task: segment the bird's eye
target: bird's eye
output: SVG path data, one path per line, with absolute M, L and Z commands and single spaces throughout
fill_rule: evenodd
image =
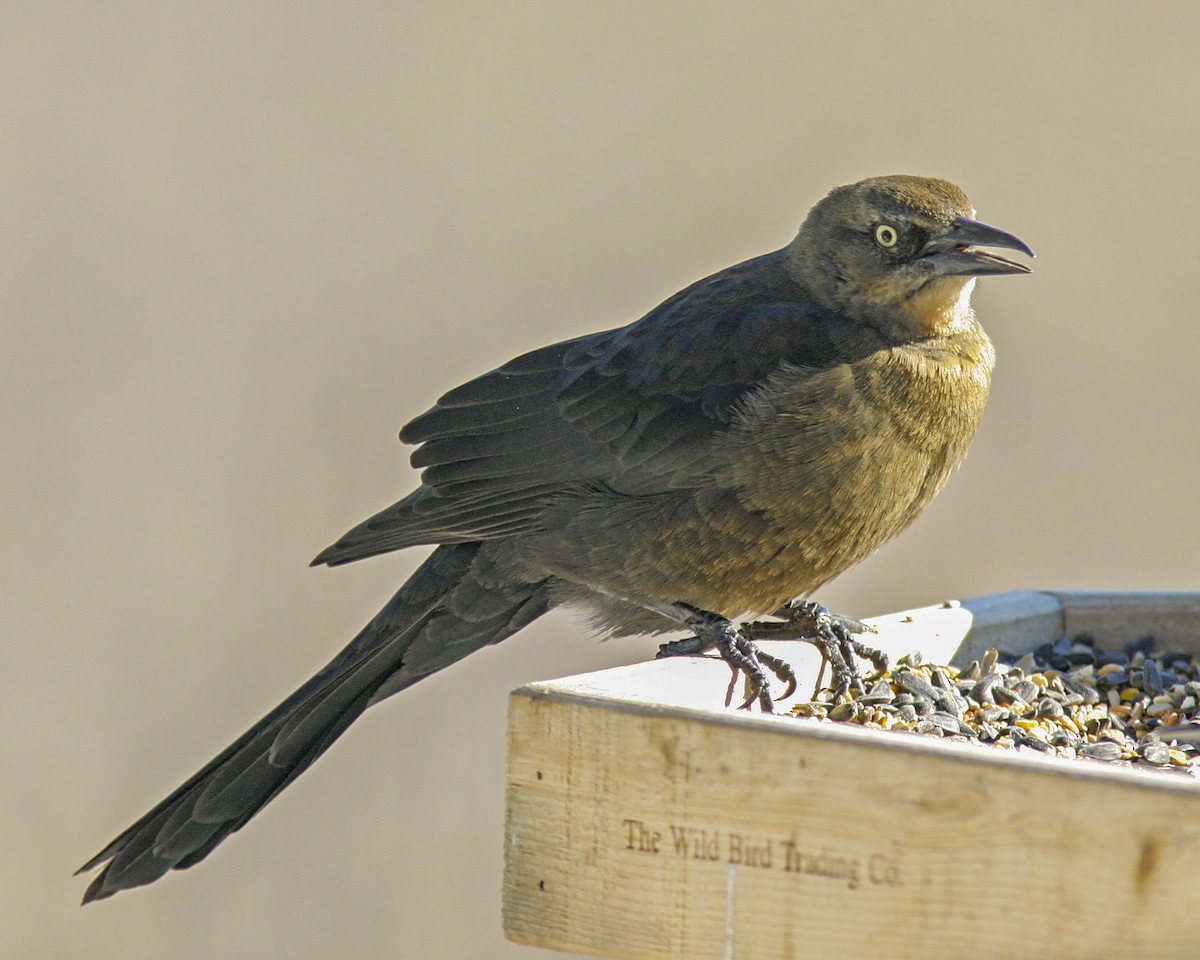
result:
M 875 238 L 877 242 L 881 247 L 889 249 L 894 248 L 898 241 L 898 235 L 897 231 L 893 226 L 886 224 L 879 224 L 875 230 Z

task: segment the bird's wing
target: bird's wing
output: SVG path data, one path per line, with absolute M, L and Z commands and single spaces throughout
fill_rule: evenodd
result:
M 798 297 L 775 252 L 738 265 L 689 286 L 632 325 L 533 350 L 445 394 L 433 408 L 404 426 L 400 439 L 418 445 L 411 463 L 422 470 L 422 485 L 408 497 L 357 526 L 313 562 L 336 564 L 420 543 L 446 543 L 502 537 L 536 529 L 542 509 L 558 491 L 593 483 L 633 495 L 654 494 L 704 481 L 714 434 L 727 427 L 741 400 L 784 362 L 817 369 L 845 359 L 820 309 Z

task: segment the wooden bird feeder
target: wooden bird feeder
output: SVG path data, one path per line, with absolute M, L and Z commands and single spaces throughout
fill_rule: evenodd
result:
M 1160 960 L 1200 957 L 1200 787 L 1193 777 L 789 716 L 784 702 L 775 716 L 721 708 L 730 670 L 716 659 L 676 658 L 523 686 L 510 696 L 504 927 L 511 940 L 540 947 L 612 957 L 672 960 L 787 960 L 819 956 L 908 958 L 1151 957 Z M 873 621 L 880 645 L 894 658 L 916 649 L 932 662 L 965 664 L 990 647 L 1015 656 L 1067 635 L 1091 633 L 1102 651 L 1152 633 L 1162 648 L 1200 651 L 1200 593 L 1016 592 L 889 615 Z M 763 648 L 794 663 L 807 698 L 819 664 L 808 644 L 772 643 Z

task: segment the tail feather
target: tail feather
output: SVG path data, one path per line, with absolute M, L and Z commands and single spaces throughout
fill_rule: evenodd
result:
M 105 864 L 85 893 L 84 902 L 106 898 L 121 890 L 149 883 L 173 869 L 184 869 L 204 859 L 225 837 L 238 829 L 323 753 L 368 706 L 486 645 L 500 641 L 548 609 L 545 583 L 496 582 L 496 570 L 479 555 L 479 543 L 441 546 L 338 656 L 181 786 L 80 868 L 80 873 Z

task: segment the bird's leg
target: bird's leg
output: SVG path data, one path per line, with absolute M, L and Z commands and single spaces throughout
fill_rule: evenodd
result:
M 877 671 L 884 671 L 889 663 L 886 654 L 855 639 L 853 634 L 875 631 L 868 625 L 854 619 L 834 614 L 818 603 L 811 601 L 793 601 L 775 614 L 780 621 L 758 621 L 742 625 L 743 633 L 754 640 L 769 639 L 797 639 L 813 643 L 820 650 L 823 660 L 821 677 L 827 662 L 832 669 L 831 683 L 836 697 L 844 697 L 853 689 L 863 689 L 863 679 L 857 664 L 857 657 L 869 659 Z M 820 688 L 820 676 L 813 696 Z
M 784 691 L 776 700 L 785 700 L 793 695 L 797 687 L 798 679 L 793 668 L 789 663 L 762 650 L 755 645 L 758 657 L 761 663 L 779 679 L 787 685 Z
M 655 611 L 664 614 L 694 632 L 694 636 L 661 644 L 657 653 L 658 658 L 697 655 L 714 648 L 735 674 L 746 677 L 747 698 L 739 707 L 744 710 L 756 701 L 764 713 L 774 712 L 764 662 L 781 678 L 789 682 L 789 693 L 794 690 L 795 679 L 790 667 L 773 657 L 761 653 L 753 642 L 749 639 L 730 621 L 717 615 L 681 604 L 654 605 Z M 732 695 L 732 684 L 726 702 L 730 702 Z
M 756 646 L 756 651 L 760 662 L 780 680 L 787 684 L 784 692 L 774 699 L 778 701 L 787 699 L 793 695 L 797 687 L 798 679 L 791 665 L 785 661 L 767 653 Z M 726 693 L 725 706 L 730 707 L 738 679 L 741 675 L 736 667 L 731 666 L 732 676 Z M 743 706 L 752 702 L 754 698 L 749 676 L 745 676 L 745 694 L 746 700 Z
M 698 656 L 718 647 L 717 642 L 699 634 L 693 636 L 667 642 L 661 645 L 656 657 L 661 658 L 673 656 Z M 782 700 L 792 696 L 797 687 L 798 679 L 793 669 L 789 663 L 762 650 L 750 641 L 759 662 L 786 684 L 785 690 L 777 699 Z M 738 676 L 743 674 L 742 667 L 721 654 L 733 672 L 725 702 L 726 706 L 730 705 Z M 741 706 L 747 706 L 759 697 L 753 690 L 752 674 L 745 672 L 746 686 L 746 701 Z M 783 624 L 771 624 L 778 627 Z
M 661 644 L 656 655 L 656 659 L 678 656 L 702 656 L 709 650 L 714 649 L 714 644 L 697 636 L 691 636 Z M 731 705 L 738 678 L 742 675 L 738 667 L 733 665 L 726 661 L 731 670 L 731 676 L 724 703 L 726 707 Z M 749 678 L 746 677 L 746 695 L 748 701 L 753 699 Z

